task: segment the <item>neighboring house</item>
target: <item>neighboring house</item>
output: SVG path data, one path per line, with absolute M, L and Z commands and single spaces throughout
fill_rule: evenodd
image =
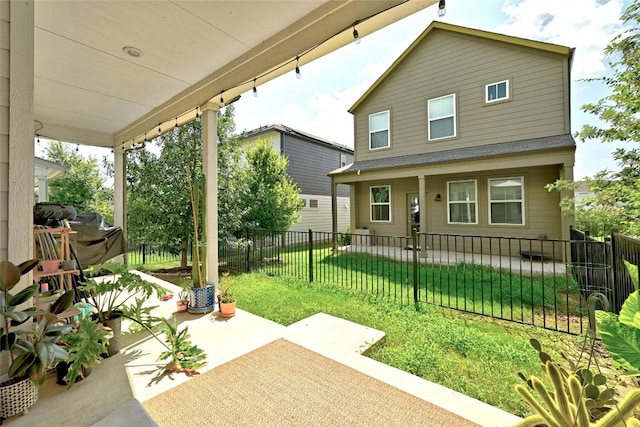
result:
M 573 50 L 567 47 L 472 29 L 434 21 L 349 110 L 354 116 L 355 163 L 329 173 L 338 188 L 346 184 L 351 188 L 351 228 L 367 227 L 377 235 L 407 236 L 414 227 L 423 232 L 434 233 L 531 238 L 568 239 L 572 219 L 562 214 L 558 204 L 563 194 L 547 191 L 544 186 L 560 178 L 573 180 L 575 142 L 571 135 L 570 110 L 570 72 Z
M 69 170 L 67 168 L 56 163 L 37 157 L 35 157 L 35 179 L 34 186 L 37 202 L 48 202 L 48 181 L 58 177 Z
M 331 197 L 331 180 L 327 174 L 334 169 L 344 166 L 353 162 L 353 150 L 347 147 L 280 124 L 276 124 L 249 131 L 245 134 L 244 147 L 255 146 L 258 140 L 263 140 L 272 144 L 275 150 L 288 159 L 287 173 L 302 191 L 300 195 L 304 202 L 304 206 L 300 213 L 301 218 L 298 223 L 289 228 L 293 231 L 306 231 L 310 229 L 317 231 L 328 231 L 332 230 Z M 336 195 L 338 227 L 339 231 L 349 227 L 350 217 L 350 200 L 349 187 L 339 188 Z

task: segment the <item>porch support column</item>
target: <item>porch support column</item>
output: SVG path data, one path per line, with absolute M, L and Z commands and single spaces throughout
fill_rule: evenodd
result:
M 331 176 L 331 201 L 332 223 L 332 244 L 333 252 L 336 253 L 337 251 L 337 235 L 338 229 L 337 231 L 338 226 L 337 209 L 337 185 L 334 180 L 334 176 Z
M 560 220 L 561 230 L 560 236 L 562 240 L 570 240 L 570 234 L 569 227 L 575 225 L 575 219 L 573 216 L 569 216 L 561 212 L 560 214 L 561 216 Z M 573 165 L 567 165 L 565 164 L 560 172 L 560 179 L 571 181 L 574 179 L 573 172 Z M 560 193 L 560 198 L 563 199 L 567 197 L 571 198 L 574 196 L 573 191 L 569 190 L 562 190 Z
M 0 131 L 3 135 L 7 135 L 8 147 L 0 149 L 0 190 L 0 196 L 3 200 L 0 215 L 0 237 L 7 239 L 0 243 L 0 259 L 5 259 L 17 264 L 33 257 L 33 222 L 35 154 L 34 139 L 34 1 L 11 2 L 3 4 L 0 14 L 3 21 L 0 25 L 6 32 L 2 31 L 2 36 L 8 36 L 8 40 L 3 40 L 3 49 L 9 48 L 6 58 L 8 62 L 4 64 L 4 55 L 1 74 L 6 80 L 8 93 L 3 90 L 2 104 L 3 116 Z M 29 280 L 23 277 L 19 289 L 29 284 Z
M 217 173 L 218 167 L 218 144 L 217 121 L 219 106 L 213 103 L 208 103 L 203 110 L 202 119 L 203 170 L 206 184 L 206 212 L 205 225 L 207 240 L 207 244 L 206 259 L 202 261 L 206 263 L 206 279 L 209 284 L 213 283 L 218 285 L 218 177 Z
M 114 160 L 114 225 L 122 228 L 125 241 L 127 241 L 126 214 L 126 152 L 121 148 L 114 148 L 113 152 Z M 127 254 L 116 257 L 115 261 L 125 263 L 127 262 Z
M 427 210 L 426 192 L 425 175 L 418 175 L 419 193 L 419 197 L 418 204 L 419 202 L 420 221 L 419 219 L 420 232 L 425 233 L 428 231 L 426 225 L 427 221 L 426 208 Z M 424 239 L 418 239 L 421 249 L 421 255 L 425 257 L 427 252 L 426 247 L 426 238 Z

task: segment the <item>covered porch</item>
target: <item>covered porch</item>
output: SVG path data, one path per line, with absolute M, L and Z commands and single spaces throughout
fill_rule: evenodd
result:
M 287 1 L 263 2 L 120 1 L 76 2 L 27 0 L 0 2 L 0 76 L 3 82 L 0 133 L 3 143 L 0 147 L 0 258 L 17 263 L 32 257 L 34 140 L 40 138 L 113 149 L 115 180 L 114 196 L 115 224 L 126 232 L 126 156 L 129 149 L 144 146 L 146 141 L 194 119 L 203 120 L 204 172 L 207 177 L 207 211 L 217 212 L 217 149 L 216 120 L 219 109 L 253 88 L 353 41 L 355 28 L 361 37 L 434 4 L 436 0 L 320 1 L 291 2 Z M 217 215 L 209 215 L 205 222 L 210 241 L 207 262 L 208 282 L 217 282 Z M 0 378 L 6 373 L 7 360 L 0 360 Z M 27 286 L 31 280 L 30 274 L 20 285 Z

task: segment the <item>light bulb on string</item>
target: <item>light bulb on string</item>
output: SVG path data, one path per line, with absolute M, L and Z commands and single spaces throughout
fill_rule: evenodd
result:
M 299 56 L 296 56 L 296 68 L 295 66 L 296 79 L 301 79 L 301 73 L 298 63 L 299 65 Z
M 438 16 L 440 17 L 444 17 L 446 13 L 445 4 L 445 0 L 441 0 L 439 1 L 438 12 Z
M 220 107 L 224 107 L 224 99 L 222 95 L 222 93 L 225 91 L 221 92 L 220 97 Z
M 178 122 L 178 117 L 176 117 L 175 120 L 175 124 L 174 129 L 179 127 Z
M 354 43 L 357 45 L 359 45 L 361 41 L 359 34 L 355 26 L 355 24 L 353 28 L 353 33 Z
M 76 149 L 76 150 L 74 151 L 79 152 L 79 144 L 77 144 Z
M 161 123 L 159 123 L 158 128 L 158 136 L 160 136 L 162 132 L 161 125 Z
M 199 111 L 199 106 L 197 106 L 196 109 L 196 121 L 199 120 L 200 116 Z
M 253 96 L 257 98 L 258 96 L 258 92 L 256 86 L 256 78 L 254 78 L 253 81 Z
M 37 143 L 40 144 L 40 135 L 38 134 L 36 134 L 37 139 Z

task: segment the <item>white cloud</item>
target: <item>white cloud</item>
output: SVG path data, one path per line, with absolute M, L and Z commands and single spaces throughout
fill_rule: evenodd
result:
M 507 21 L 496 29 L 497 32 L 576 48 L 572 72 L 573 77 L 577 79 L 602 75 L 607 69 L 607 61 L 603 54 L 603 49 L 621 30 L 621 23 L 619 18 L 624 9 L 623 0 L 611 0 L 603 5 L 601 0 L 583 0 L 579 2 L 551 0 L 511 0 L 506 2 L 502 10 L 507 16 Z

